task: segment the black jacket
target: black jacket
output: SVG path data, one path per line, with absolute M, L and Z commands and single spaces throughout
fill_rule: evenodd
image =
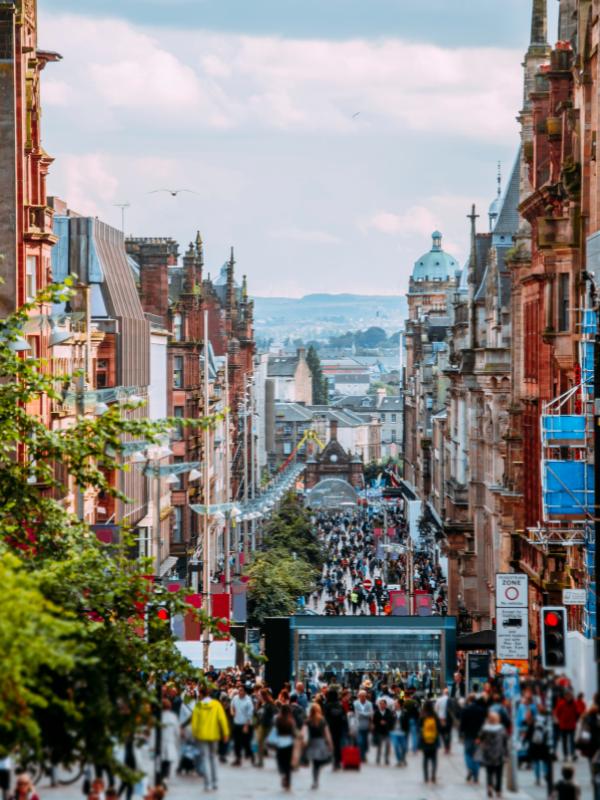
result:
M 460 718 L 460 733 L 465 737 L 471 739 L 476 739 L 486 718 L 486 710 L 482 705 L 476 702 L 471 702 L 462 711 Z

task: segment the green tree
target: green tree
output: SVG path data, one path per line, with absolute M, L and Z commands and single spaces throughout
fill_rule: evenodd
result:
M 261 625 L 267 617 L 292 615 L 296 609 L 298 597 L 313 591 L 315 583 L 315 573 L 310 564 L 282 549 L 276 549 L 258 554 L 246 573 L 249 578 L 249 624 L 254 625 Z
M 107 474 L 126 469 L 122 457 L 124 437 L 156 443 L 177 421 L 150 422 L 144 419 L 124 419 L 116 404 L 98 419 L 80 415 L 70 427 L 49 430 L 32 410 L 47 400 L 64 401 L 61 389 L 45 363 L 12 351 L 11 344 L 20 338 L 29 313 L 47 304 L 66 301 L 72 292 L 68 287 L 52 286 L 0 324 L 0 557 L 3 600 L 0 610 L 0 642 L 3 646 L 0 699 L 0 753 L 18 752 L 22 761 L 41 757 L 54 763 L 69 763 L 77 758 L 112 766 L 114 745 L 152 723 L 156 693 L 152 686 L 153 676 L 171 675 L 183 678 L 191 674 L 191 665 L 180 656 L 169 630 L 158 642 L 146 640 L 145 612 L 148 602 L 161 602 L 171 615 L 188 610 L 182 595 L 163 592 L 149 579 L 151 564 L 131 558 L 133 541 L 125 530 L 116 544 L 102 545 L 86 523 L 67 511 L 62 501 L 67 489 L 56 478 L 55 464 L 62 463 L 78 489 L 122 496 L 110 486 Z M 73 376 L 66 376 L 65 382 L 72 386 Z M 138 404 L 126 404 L 127 411 Z
M 311 523 L 309 514 L 295 493 L 290 492 L 283 499 L 277 512 L 266 525 L 263 536 L 262 552 L 257 555 L 247 571 L 249 579 L 249 617 L 251 624 L 260 624 L 269 616 L 285 616 L 294 613 L 299 598 L 314 590 L 316 580 L 321 571 L 324 559 L 324 552 Z
M 312 377 L 312 389 L 313 403 L 316 405 L 328 405 L 328 389 L 327 382 L 322 371 L 320 359 L 317 351 L 315 347 L 311 345 L 308 350 L 306 358 Z

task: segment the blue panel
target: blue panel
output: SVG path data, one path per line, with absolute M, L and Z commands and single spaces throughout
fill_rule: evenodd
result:
M 582 334 L 594 335 L 596 333 L 597 325 L 597 317 L 596 312 L 590 309 L 583 310 L 582 319 Z
M 542 425 L 544 436 L 546 442 L 558 442 L 566 440 L 570 440 L 585 441 L 585 435 L 586 420 L 584 415 L 542 415 Z
M 65 280 L 69 273 L 69 218 L 65 216 L 55 216 L 53 222 L 53 230 L 58 239 L 51 252 L 52 281 L 61 283 Z
M 543 498 L 546 516 L 551 518 L 568 516 L 583 519 L 589 514 L 593 513 L 594 505 L 594 483 L 593 466 L 581 461 L 568 461 L 548 460 L 543 462 L 544 477 L 544 487 Z

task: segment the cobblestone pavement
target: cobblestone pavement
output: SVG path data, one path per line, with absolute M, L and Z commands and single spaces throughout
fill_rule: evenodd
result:
M 484 784 L 476 787 L 466 783 L 461 748 L 458 744 L 455 752 L 451 756 L 439 755 L 438 784 L 425 786 L 422 781 L 420 754 L 410 756 L 407 768 L 366 765 L 359 773 L 343 772 L 333 774 L 329 766 L 322 771 L 321 788 L 317 791 L 310 791 L 311 778 L 309 769 L 301 769 L 294 774 L 291 796 L 302 799 L 319 797 L 328 800 L 386 800 L 401 798 L 411 800 L 481 800 L 486 797 Z M 241 768 L 220 765 L 219 777 L 220 789 L 209 796 L 237 800 L 269 800 L 291 795 L 280 790 L 273 758 L 269 758 L 264 769 L 260 770 L 248 765 Z M 169 784 L 168 800 L 191 800 L 205 796 L 202 779 L 195 777 L 173 779 Z M 535 787 L 531 770 L 519 770 L 520 794 L 505 792 L 504 797 L 511 800 L 545 800 L 546 789 Z M 40 788 L 41 800 L 79 800 L 83 797 L 79 786 L 51 789 L 42 784 Z M 587 763 L 577 763 L 577 774 L 582 790 L 582 800 L 592 800 Z M 560 768 L 560 764 L 556 764 L 556 773 Z

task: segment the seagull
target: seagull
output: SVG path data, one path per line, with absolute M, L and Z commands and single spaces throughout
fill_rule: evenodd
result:
M 360 111 L 358 112 L 357 112 L 352 115 L 352 119 L 356 119 L 361 113 Z
M 162 189 L 153 190 L 147 193 L 158 193 L 165 192 L 169 194 L 174 197 L 183 192 L 191 193 L 196 194 L 200 194 L 194 190 L 186 189 L 178 189 L 176 190 L 165 188 Z

